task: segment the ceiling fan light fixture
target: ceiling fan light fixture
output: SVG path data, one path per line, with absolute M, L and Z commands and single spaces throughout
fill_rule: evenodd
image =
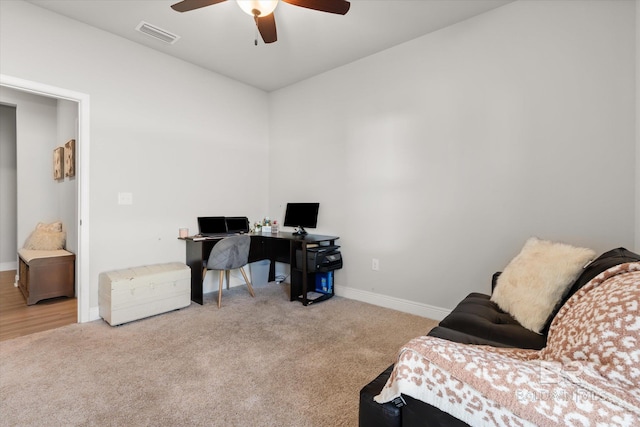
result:
M 239 7 L 246 13 L 251 16 L 255 17 L 257 16 L 262 17 L 266 16 L 270 14 L 274 11 L 278 4 L 278 0 L 237 0 Z

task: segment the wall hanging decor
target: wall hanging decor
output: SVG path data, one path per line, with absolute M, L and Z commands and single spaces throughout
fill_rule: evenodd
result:
M 76 140 L 72 139 L 65 143 L 64 150 L 64 177 L 75 177 L 75 141 Z
M 53 156 L 53 174 L 54 180 L 59 180 L 63 179 L 63 174 L 64 152 L 64 147 L 59 147 L 54 149 Z

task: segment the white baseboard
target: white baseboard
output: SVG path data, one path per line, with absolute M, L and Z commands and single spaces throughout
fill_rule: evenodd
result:
M 440 321 L 449 314 L 451 310 L 389 296 L 342 286 L 338 286 L 335 291 L 336 295 L 347 298 L 372 304 L 431 319 Z M 89 321 L 99 320 L 101 318 L 99 314 L 99 307 L 91 307 L 89 313 Z
M 6 262 L 0 263 L 0 271 L 6 271 L 17 270 L 17 261 L 12 261 L 14 262 Z
M 389 296 L 347 287 L 340 286 L 336 286 L 335 291 L 336 295 L 392 309 L 440 321 L 449 314 L 451 310 Z

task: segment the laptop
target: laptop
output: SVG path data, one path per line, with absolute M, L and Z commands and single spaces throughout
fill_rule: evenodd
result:
M 219 217 L 198 217 L 198 226 L 200 235 L 209 237 L 222 236 L 227 235 L 227 228 L 226 221 L 224 215 Z
M 227 231 L 228 233 L 239 234 L 244 234 L 249 232 L 249 222 L 247 217 L 226 217 Z

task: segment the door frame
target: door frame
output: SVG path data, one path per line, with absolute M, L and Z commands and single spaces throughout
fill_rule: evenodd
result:
M 47 97 L 72 101 L 78 103 L 78 142 L 76 146 L 77 165 L 76 176 L 78 181 L 77 190 L 77 219 L 78 253 L 76 259 L 76 288 L 78 304 L 78 323 L 84 323 L 92 320 L 90 310 L 89 229 L 89 209 L 90 201 L 89 194 L 90 130 L 90 98 L 88 94 L 78 92 L 6 75 L 0 73 L 0 86 Z

